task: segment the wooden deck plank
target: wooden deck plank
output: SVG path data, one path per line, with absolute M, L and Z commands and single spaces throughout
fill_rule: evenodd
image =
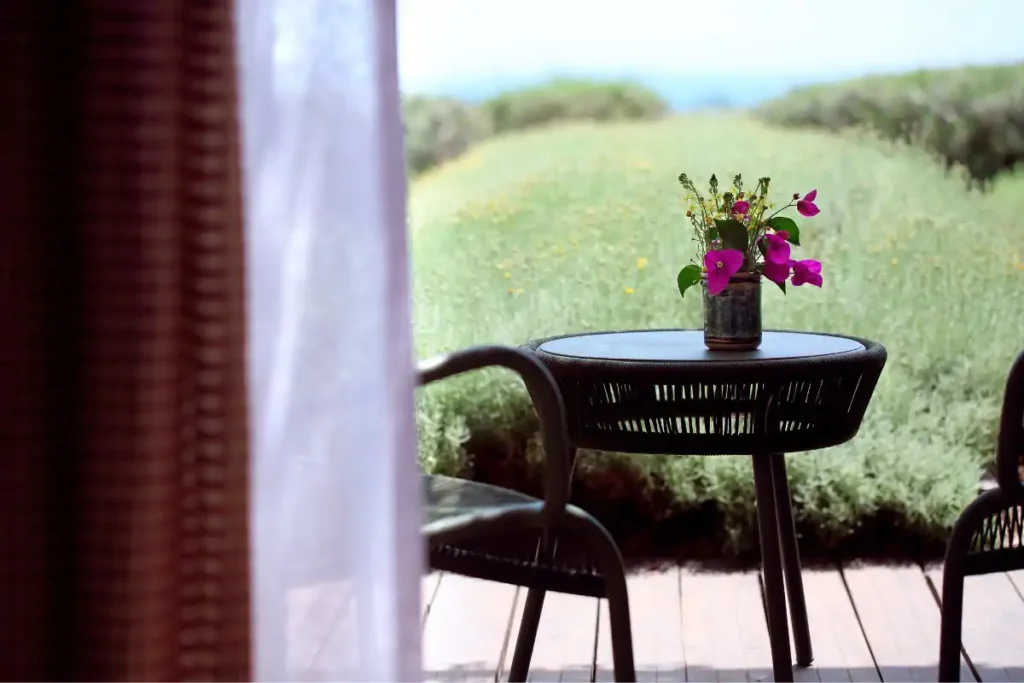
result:
M 345 680 L 351 678 L 353 672 L 359 670 L 359 663 L 352 646 L 352 642 L 358 642 L 360 632 L 366 625 L 360 624 L 358 610 L 360 606 L 356 600 L 350 599 L 341 606 L 331 629 L 312 661 L 308 676 L 309 680 L 322 681 Z
M 296 612 L 294 620 L 290 619 L 295 636 L 292 640 L 297 647 L 298 655 L 291 663 L 292 670 L 302 672 L 303 677 L 313 680 L 335 680 L 346 676 L 344 672 L 354 670 L 357 663 L 349 660 L 351 653 L 350 645 L 357 638 L 358 628 L 355 614 L 348 609 L 352 604 L 348 585 L 339 581 L 302 587 L 292 591 L 292 602 Z M 423 577 L 421 585 L 421 601 L 424 624 L 441 579 L 442 573 L 433 573 Z
M 1024 601 L 1024 570 L 1017 570 L 1006 573 L 1014 585 L 1018 593 Z
M 423 635 L 423 677 L 429 681 L 494 681 L 499 668 L 499 659 L 503 649 L 516 595 L 516 588 L 508 585 L 445 574 L 431 604 Z
M 938 607 L 920 566 L 844 566 L 842 573 L 883 681 L 916 681 L 928 683 L 937 680 L 939 618 Z M 961 680 L 969 681 L 974 679 L 965 663 L 961 659 Z
M 545 597 L 530 669 L 529 681 L 590 681 L 593 670 L 598 609 L 599 603 L 598 599 L 548 592 Z
M 961 640 L 969 658 L 982 681 L 1024 681 L 1024 603 L 1010 576 L 1004 572 L 985 575 L 967 577 L 965 581 Z M 940 596 L 942 583 L 942 566 L 932 565 L 927 568 L 928 575 Z
M 515 646 L 519 633 L 528 588 L 519 588 L 514 602 L 512 616 L 510 621 L 504 655 L 499 663 L 498 681 L 507 681 L 509 674 Z
M 289 590 L 288 659 L 290 670 L 310 672 L 318 669 L 330 636 L 342 618 L 350 601 L 351 587 L 348 581 L 336 581 L 311 584 Z
M 735 622 L 743 654 L 742 665 L 746 672 L 748 681 L 774 681 L 771 651 L 759 572 L 755 571 L 748 571 L 735 574 L 737 578 L 729 595 L 723 602 L 729 605 Z M 807 680 L 795 671 L 796 680 Z M 817 681 L 817 677 L 812 674 L 812 680 Z
M 771 659 L 757 573 L 699 572 L 686 568 L 664 572 L 643 572 L 629 577 L 634 652 L 639 680 L 680 681 L 747 681 L 771 679 Z M 843 569 L 804 570 L 804 583 L 815 658 L 812 668 L 794 671 L 797 681 L 879 681 L 876 660 L 884 681 L 934 681 L 938 654 L 939 611 L 921 567 L 857 566 Z M 424 578 L 424 671 L 429 680 L 506 680 L 526 593 L 510 587 L 445 575 Z M 612 666 L 607 609 L 603 601 L 549 593 L 546 598 L 531 668 L 531 681 L 551 681 L 612 680 Z M 1001 598 L 989 590 L 972 597 L 972 584 L 984 577 L 971 577 L 966 588 L 964 640 L 985 680 L 1024 679 L 1020 661 L 1024 656 L 1020 625 L 1024 620 L 1024 571 L 1001 575 Z M 316 597 L 308 592 L 293 596 L 293 606 L 305 628 L 303 642 L 313 643 L 316 629 L 329 622 L 332 600 L 336 614 L 339 594 Z M 322 658 L 307 650 L 303 656 L 322 670 Z M 972 680 L 970 669 L 962 661 L 961 680 Z M 337 627 L 330 640 L 341 638 Z
M 311 641 L 309 637 L 310 630 L 308 615 L 315 601 L 316 593 L 312 586 L 303 586 L 288 590 L 286 604 L 286 618 L 287 622 L 286 631 L 286 665 L 289 671 L 304 671 L 308 669 L 316 650 L 316 643 Z
M 686 681 L 679 571 L 677 567 L 664 571 L 645 571 L 630 575 L 627 579 L 629 593 L 633 648 L 638 681 Z M 613 667 L 608 606 L 606 601 L 601 601 L 601 610 L 598 628 L 597 654 L 595 660 L 595 681 L 613 681 Z
M 823 569 L 804 569 L 802 573 L 814 659 L 809 669 L 794 668 L 795 680 L 800 681 L 819 681 L 823 683 L 844 682 L 868 682 L 877 683 L 880 679 L 874 661 L 839 571 L 835 568 Z
M 421 630 L 425 628 L 429 614 L 431 605 L 436 595 L 443 577 L 443 573 L 439 572 L 433 572 L 423 577 L 421 584 L 421 611 L 422 617 L 421 626 Z
M 346 581 L 331 581 L 307 585 L 291 590 L 291 597 L 300 602 L 306 602 L 308 607 L 297 623 L 290 620 L 289 649 L 291 657 L 292 645 L 296 647 L 298 658 L 289 662 L 302 677 L 311 680 L 322 680 L 331 676 L 330 672 L 352 670 L 356 664 L 351 659 L 349 651 L 336 647 L 336 634 L 354 628 L 353 618 L 354 601 L 351 582 Z
M 735 617 L 736 608 L 730 598 L 744 577 L 738 573 L 699 572 L 684 567 L 680 573 L 684 649 L 688 681 L 712 681 L 724 683 L 748 680 L 744 648 L 738 623 Z M 755 615 L 763 622 L 763 609 L 759 605 Z

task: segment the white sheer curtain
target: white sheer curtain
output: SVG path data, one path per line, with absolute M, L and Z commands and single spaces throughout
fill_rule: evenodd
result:
M 405 184 L 396 60 L 394 0 L 237 0 L 249 270 L 251 407 L 255 460 L 252 486 L 255 674 L 259 680 L 420 680 L 420 582 L 422 555 L 419 527 L 421 515 L 413 415 L 413 374 L 406 251 Z

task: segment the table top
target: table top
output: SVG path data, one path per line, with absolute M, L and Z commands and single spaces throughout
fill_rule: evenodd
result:
M 864 350 L 864 345 L 858 340 L 845 337 L 801 332 L 763 332 L 762 346 L 752 351 L 712 351 L 705 348 L 702 330 L 640 330 L 633 331 L 587 334 L 563 337 L 544 342 L 538 348 L 540 352 L 571 358 L 616 361 L 655 362 L 691 362 L 730 363 L 818 357 Z

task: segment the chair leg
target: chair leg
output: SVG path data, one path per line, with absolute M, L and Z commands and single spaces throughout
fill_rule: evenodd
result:
M 608 603 L 611 641 L 613 656 L 614 677 L 616 681 L 636 681 L 627 588 L 624 567 L 620 563 L 613 574 L 604 573 Z
M 964 589 L 964 575 L 959 562 L 950 562 L 948 557 L 943 572 L 940 631 L 940 644 L 938 674 L 938 682 L 947 683 L 960 680 L 960 654 Z
M 617 545 L 606 529 L 595 519 L 583 511 L 572 510 L 560 521 L 568 530 L 584 542 L 604 580 L 605 588 L 605 597 L 608 601 L 611 641 L 613 660 L 614 680 L 618 682 L 633 683 L 636 678 L 627 587 L 624 564 Z
M 510 683 L 520 683 L 526 681 L 535 643 L 545 596 L 545 590 L 529 588 L 510 668 L 509 679 Z
M 963 511 L 953 526 L 945 554 L 941 603 L 938 680 L 943 682 L 960 681 L 960 659 L 965 578 L 967 574 L 967 560 L 970 553 L 974 535 L 982 526 L 984 520 L 1006 509 L 1024 503 L 1024 499 L 1016 492 L 1010 496 L 1000 487 L 981 494 Z
M 754 455 L 753 462 L 756 502 L 765 589 L 765 600 L 767 608 L 769 638 L 772 657 L 774 678 L 776 682 L 794 681 L 789 639 L 789 628 L 786 611 L 786 601 L 777 521 L 775 511 L 774 490 L 770 457 L 763 455 Z
M 784 454 L 774 453 L 768 456 L 771 462 L 774 497 L 782 556 L 782 561 L 793 632 L 793 640 L 797 665 L 801 667 L 809 667 L 813 660 L 813 656 L 802 576 L 801 564 L 792 511 L 790 492 Z

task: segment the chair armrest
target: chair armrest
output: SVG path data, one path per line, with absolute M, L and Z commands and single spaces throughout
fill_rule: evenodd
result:
M 568 501 L 570 457 L 568 434 L 563 398 L 554 377 L 532 352 L 508 346 L 491 345 L 473 347 L 424 360 L 418 366 L 418 383 L 424 385 L 474 370 L 490 367 L 503 367 L 519 375 L 526 387 L 539 420 L 542 443 L 546 461 L 544 474 L 545 496 L 545 512 L 562 513 Z

